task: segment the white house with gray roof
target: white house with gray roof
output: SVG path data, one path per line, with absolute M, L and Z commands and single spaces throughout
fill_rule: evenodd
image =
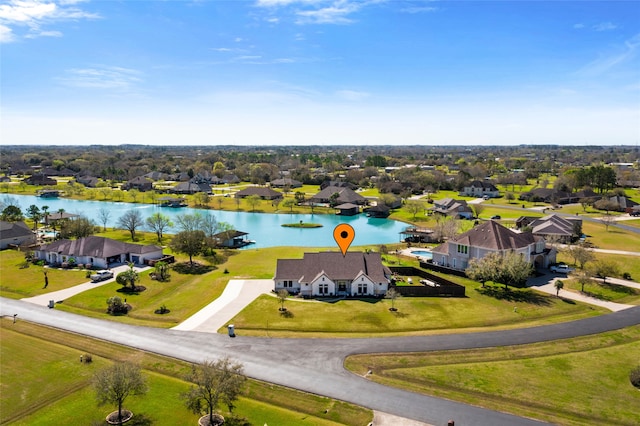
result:
M 347 252 L 345 256 L 338 252 L 321 252 L 317 253 L 305 253 L 302 259 L 278 259 L 274 279 L 276 291 L 284 289 L 293 294 L 299 294 L 306 297 L 325 296 L 383 296 L 388 289 L 391 271 L 382 264 L 380 254 L 375 252 Z
M 163 257 L 163 248 L 155 245 L 144 245 L 128 243 L 97 236 L 90 236 L 74 240 L 60 240 L 42 246 L 34 252 L 34 256 L 51 264 L 59 264 L 69 262 L 72 257 L 76 264 L 88 264 L 98 268 L 108 268 L 110 264 L 131 263 L 140 265 L 145 264 L 150 260 L 157 260 Z

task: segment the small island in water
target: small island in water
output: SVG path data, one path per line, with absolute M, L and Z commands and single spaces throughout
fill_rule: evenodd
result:
M 323 227 L 323 225 L 318 223 L 306 223 L 302 221 L 298 222 L 300 223 L 294 223 L 284 224 L 280 225 L 284 227 L 299 228 L 318 228 Z

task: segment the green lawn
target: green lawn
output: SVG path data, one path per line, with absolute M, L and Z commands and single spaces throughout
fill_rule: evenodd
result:
M 434 298 L 402 297 L 395 300 L 396 313 L 389 311 L 391 300 L 385 299 L 307 301 L 290 298 L 285 302 L 286 314 L 279 313 L 279 299 L 267 295 L 261 296 L 231 320 L 234 324 L 238 333 L 243 335 L 279 337 L 367 337 L 403 334 L 410 335 L 503 328 L 522 327 L 577 319 L 604 313 L 602 309 L 580 304 L 568 304 L 553 296 L 539 293 L 531 289 L 511 289 L 506 294 L 501 286 L 481 289 L 480 285 L 469 280 L 452 278 L 465 284 L 467 298 Z
M 156 424 L 171 425 L 196 424 L 198 417 L 187 410 L 178 395 L 190 386 L 181 379 L 190 367 L 187 363 L 56 330 L 20 321 L 13 325 L 7 318 L 0 322 L 2 334 L 0 365 L 2 369 L 2 399 L 0 403 L 0 423 L 20 425 L 83 424 L 106 425 L 103 418 L 115 408 L 110 406 L 98 407 L 90 381 L 95 371 L 108 365 L 115 359 L 132 359 L 141 365 L 150 390 L 143 396 L 132 396 L 125 401 L 125 407 L 136 413 L 132 425 Z M 350 425 L 359 426 L 371 422 L 372 412 L 354 405 L 261 382 L 249 380 L 245 395 L 238 402 L 233 414 L 256 425 L 269 424 Z M 79 354 L 92 353 L 93 363 L 79 363 Z M 228 417 L 229 413 L 224 409 L 222 414 Z M 62 346 L 54 341 L 65 342 Z
M 217 266 L 210 272 L 203 274 L 180 273 L 173 268 L 170 273 L 171 277 L 169 282 L 160 282 L 149 279 L 149 272 L 141 274 L 139 285 L 145 286 L 146 290 L 138 294 L 128 295 L 116 292 L 121 287 L 114 282 L 77 295 L 66 300 L 55 308 L 83 315 L 141 325 L 170 328 L 183 321 L 214 300 L 221 294 L 230 279 L 244 279 L 248 278 L 263 279 L 273 277 L 277 258 L 300 257 L 305 250 L 301 248 L 282 248 L 254 249 L 231 252 L 226 262 Z M 106 314 L 106 300 L 115 295 L 125 298 L 134 308 L 125 316 L 110 316 Z M 171 311 L 167 314 L 159 315 L 154 312 L 164 305 Z M 178 257 L 178 261 L 183 262 L 188 259 Z M 204 259 L 197 259 L 204 263 Z
M 0 288 L 0 296 L 9 298 L 18 299 L 26 297 L 30 297 L 67 288 L 88 281 L 86 277 L 86 271 L 74 270 L 62 270 L 46 268 L 29 263 L 25 263 L 24 258 L 24 253 L 12 250 L 2 250 L 0 253 L 0 275 L 1 279 Z M 47 271 L 47 275 L 49 283 L 47 289 L 44 289 L 44 271 Z
M 370 379 L 384 384 L 506 412 L 568 426 L 613 424 L 630 426 L 640 424 L 640 392 L 632 386 L 629 380 L 629 372 L 640 364 L 640 326 L 586 337 L 529 345 L 471 350 L 405 354 L 360 355 L 348 358 L 345 365 L 359 375 L 371 370 Z

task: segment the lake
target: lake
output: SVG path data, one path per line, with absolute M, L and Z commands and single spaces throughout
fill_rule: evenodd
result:
M 161 207 L 151 204 L 80 200 L 61 198 L 41 198 L 36 196 L 8 194 L 0 199 L 11 197 L 17 200 L 24 214 L 30 205 L 36 205 L 41 209 L 46 205 L 50 214 L 62 208 L 65 212 L 82 215 L 102 226 L 97 212 L 106 206 L 111 212 L 107 227 L 116 227 L 117 219 L 130 209 L 137 209 L 145 219 L 158 211 L 171 218 L 175 222 L 174 218 L 180 214 L 207 213 L 213 214 L 219 222 L 226 222 L 232 225 L 234 229 L 248 233 L 248 239 L 257 241 L 250 248 L 285 246 L 320 247 L 337 247 L 333 237 L 333 230 L 339 223 L 347 223 L 353 227 L 356 233 L 352 246 L 396 243 L 400 241 L 400 234 L 408 225 L 402 222 L 386 219 L 370 218 L 363 214 L 352 216 L 342 216 L 322 214 L 293 214 L 283 213 L 279 214 L 257 213 L 194 209 L 186 207 L 180 208 Z M 312 222 L 322 224 L 323 228 L 285 228 L 280 225 L 290 223 L 299 223 L 301 220 L 306 223 Z

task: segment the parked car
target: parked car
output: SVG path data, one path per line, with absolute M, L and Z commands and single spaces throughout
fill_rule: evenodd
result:
M 556 265 L 552 265 L 550 269 L 552 272 L 559 273 L 567 274 L 573 271 L 573 269 L 568 267 L 568 265 L 564 264 L 558 264 Z
M 634 210 L 629 213 L 630 216 L 634 216 L 635 217 L 640 216 L 640 210 Z
M 106 270 L 100 270 L 90 276 L 90 277 L 93 282 L 97 282 L 113 278 L 114 275 L 112 271 Z
M 501 216 L 499 215 L 495 215 L 490 218 L 493 220 L 500 220 L 501 218 Z

